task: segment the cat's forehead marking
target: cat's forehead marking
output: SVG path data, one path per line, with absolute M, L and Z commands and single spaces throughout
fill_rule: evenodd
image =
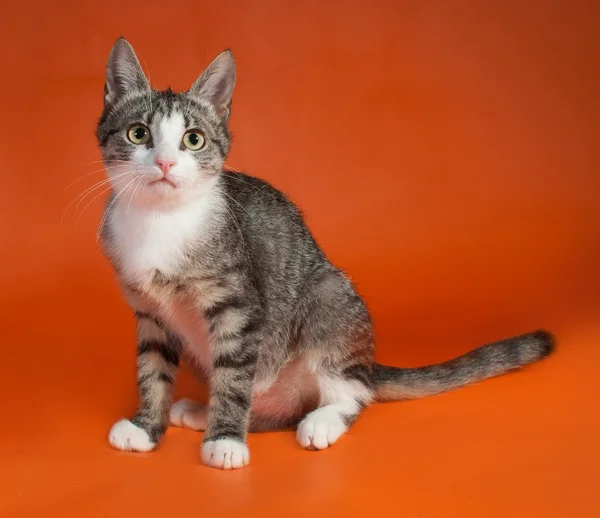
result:
M 158 131 L 156 136 L 157 146 L 160 151 L 175 155 L 179 147 L 186 128 L 184 118 L 181 112 L 174 110 L 170 114 L 162 117 L 158 123 Z
M 149 103 L 144 104 L 145 110 L 146 122 L 149 126 L 156 122 L 164 120 L 166 118 L 170 118 L 176 115 L 180 116 L 186 129 L 188 129 L 201 118 L 197 107 L 183 94 L 176 94 L 168 90 L 162 92 L 154 91 Z
M 174 111 L 181 111 L 181 104 L 176 94 L 169 91 L 160 92 L 158 91 L 153 91 L 143 105 L 149 117 L 150 122 L 170 116 Z

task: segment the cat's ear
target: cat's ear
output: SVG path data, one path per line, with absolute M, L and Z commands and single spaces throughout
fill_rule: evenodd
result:
M 143 71 L 132 47 L 126 39 L 122 37 L 115 42 L 108 59 L 106 70 L 105 99 L 105 105 L 114 104 L 118 99 L 130 92 L 143 92 L 150 91 L 150 85 Z
M 189 91 L 189 95 L 199 100 L 204 100 L 210 102 L 216 109 L 218 114 L 225 118 L 229 117 L 231 110 L 231 103 L 236 77 L 236 69 L 234 57 L 230 50 L 226 50 L 219 54 L 195 82 Z

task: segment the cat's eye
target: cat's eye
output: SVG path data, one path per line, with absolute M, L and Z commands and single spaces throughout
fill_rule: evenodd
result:
M 186 148 L 193 151 L 197 151 L 201 149 L 205 144 L 205 140 L 204 136 L 200 130 L 194 129 L 186 132 L 183 138 L 183 143 Z
M 140 124 L 135 124 L 130 127 L 127 133 L 128 138 L 133 144 L 140 145 L 148 143 L 150 139 L 150 133 L 149 129 L 145 126 Z

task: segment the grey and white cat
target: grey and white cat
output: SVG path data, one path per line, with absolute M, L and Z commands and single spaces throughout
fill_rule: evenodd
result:
M 553 348 L 552 337 L 543 330 L 491 344 L 443 364 L 411 369 L 384 366 L 375 362 L 372 323 L 367 308 L 345 274 L 329 262 L 306 226 L 298 209 L 280 192 L 260 179 L 223 170 L 230 143 L 228 123 L 235 80 L 235 62 L 229 50 L 220 54 L 186 93 L 152 90 L 131 46 L 123 37 L 116 42 L 108 59 L 103 113 L 96 130 L 112 189 L 101 225 L 102 242 L 137 321 L 137 361 L 139 405 L 133 419 L 117 421 L 108 435 L 111 445 L 120 450 L 147 451 L 154 449 L 169 424 L 205 431 L 201 451 L 202 462 L 212 467 L 227 469 L 244 467 L 250 462 L 246 440 L 248 431 L 296 427 L 298 441 L 303 448 L 320 450 L 332 445 L 345 433 L 365 407 L 371 403 L 436 394 L 543 359 Z M 186 399 L 171 405 L 173 384 L 180 358 L 184 353 L 192 365 L 209 379 L 210 396 L 208 408 Z

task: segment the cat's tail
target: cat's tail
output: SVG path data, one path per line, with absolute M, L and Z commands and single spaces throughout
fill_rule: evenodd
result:
M 375 364 L 373 378 L 376 388 L 376 400 L 381 401 L 390 401 L 422 397 L 447 391 L 510 371 L 545 358 L 554 350 L 555 344 L 553 336 L 545 331 L 538 331 L 485 345 L 454 359 L 438 364 L 416 368 L 398 368 Z

